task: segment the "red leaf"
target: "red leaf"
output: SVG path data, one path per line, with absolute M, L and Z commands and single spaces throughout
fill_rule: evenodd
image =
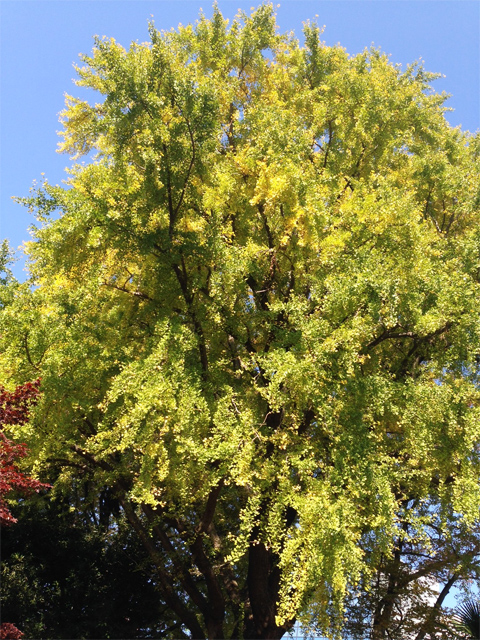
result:
M 52 486 L 40 482 L 26 475 L 18 469 L 16 462 L 27 454 L 26 444 L 17 444 L 10 440 L 0 431 L 0 525 L 7 526 L 17 521 L 12 515 L 4 498 L 11 492 L 15 490 L 27 494 Z M 30 407 L 37 401 L 39 390 L 40 380 L 18 386 L 13 392 L 9 392 L 0 386 L 0 426 L 22 425 L 28 420 Z

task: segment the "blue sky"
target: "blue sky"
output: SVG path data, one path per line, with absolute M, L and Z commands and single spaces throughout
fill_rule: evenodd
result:
M 85 97 L 72 83 L 75 74 L 72 66 L 80 52 L 91 52 L 93 34 L 111 36 L 126 47 L 133 40 L 147 41 L 147 21 L 153 16 L 158 29 L 167 29 L 195 21 L 202 6 L 208 16 L 211 12 L 211 0 L 0 0 L 1 31 L 0 140 L 1 165 L 0 204 L 0 237 L 8 239 L 15 249 L 29 237 L 27 230 L 33 219 L 24 208 L 12 202 L 11 195 L 26 195 L 34 179 L 39 180 L 43 171 L 51 184 L 59 183 L 64 177 L 64 168 L 70 164 L 68 156 L 57 154 L 58 113 L 63 109 L 64 92 Z M 325 26 L 323 38 L 328 45 L 339 43 L 354 55 L 373 43 L 391 56 L 391 61 L 403 64 L 422 58 L 427 70 L 443 73 L 446 77 L 436 81 L 435 89 L 453 94 L 448 103 L 455 110 L 447 116 L 452 125 L 475 131 L 480 127 L 480 2 L 475 0 L 278 0 L 278 21 L 281 31 L 293 30 L 301 38 L 302 22 L 317 15 L 319 24 Z M 226 17 L 232 18 L 240 7 L 248 12 L 253 2 L 219 0 L 219 6 Z M 19 260 L 14 268 L 15 276 L 24 280 L 23 261 Z

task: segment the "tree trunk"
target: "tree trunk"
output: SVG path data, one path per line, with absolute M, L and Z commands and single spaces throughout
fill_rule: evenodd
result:
M 251 609 L 251 615 L 245 630 L 245 637 L 254 640 L 279 640 L 291 628 L 295 621 L 289 621 L 285 624 L 279 626 L 276 622 L 280 585 L 280 570 L 278 566 L 278 557 L 262 543 L 255 540 L 259 531 L 255 528 L 252 533 L 249 551 L 249 563 L 247 580 L 249 597 Z
M 372 640 L 383 640 L 388 637 L 387 632 L 390 624 L 396 597 L 397 597 L 397 583 L 401 557 L 401 543 L 395 552 L 393 561 L 391 565 L 388 569 L 389 574 L 387 591 L 384 596 L 378 603 L 375 610 L 373 623 L 372 636 Z

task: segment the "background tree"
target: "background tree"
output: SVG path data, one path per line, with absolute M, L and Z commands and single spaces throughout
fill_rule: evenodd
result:
M 43 395 L 31 424 L 22 429 L 39 467 L 60 463 L 59 489 L 88 476 L 92 503 L 107 486 L 149 555 L 160 596 L 187 635 L 197 638 L 280 638 L 299 616 L 340 633 L 344 595 L 368 572 L 378 567 L 367 554 L 365 539 L 377 559 L 394 558 L 405 501 L 414 500 L 420 508 L 409 511 L 409 527 L 423 540 L 431 524 L 420 506 L 435 498 L 442 524 L 451 512 L 468 531 L 479 515 L 479 424 L 478 355 L 480 351 L 479 298 L 479 138 L 447 125 L 442 97 L 430 90 L 431 75 L 415 64 L 403 71 L 375 49 L 350 57 L 341 47 L 326 48 L 315 25 L 306 25 L 304 47 L 291 36 L 277 35 L 273 7 L 264 4 L 249 16 L 242 14 L 229 26 L 216 7 L 212 19 L 163 34 L 150 25 L 151 42 L 124 49 L 113 40 L 97 39 L 92 56 L 84 56 L 78 83 L 101 93 L 103 100 L 95 105 L 68 97 L 61 149 L 77 157 L 95 151 L 96 160 L 72 166 L 68 188 L 44 185 L 23 202 L 36 212 L 40 225 L 29 248 L 33 290 L 20 289 L 2 312 L 3 368 L 15 382 L 41 375 Z
M 26 444 L 14 444 L 0 431 L 0 524 L 2 528 L 2 618 L 16 623 L 1 622 L 0 637 L 13 640 L 26 636 L 30 638 L 120 638 L 163 637 L 172 633 L 178 638 L 184 635 L 159 597 L 139 541 L 118 517 L 111 527 L 112 514 L 118 514 L 118 505 L 107 489 L 100 494 L 98 502 L 84 501 L 89 486 L 71 487 L 68 498 L 59 495 L 55 501 L 24 499 L 29 495 L 51 486 L 26 475 L 18 467 L 19 460 L 27 455 Z M 28 421 L 29 412 L 38 399 L 40 380 L 17 387 L 12 393 L 0 387 L 0 425 L 4 428 L 17 428 Z M 21 495 L 22 501 L 11 500 L 18 519 L 12 515 L 7 499 Z M 49 477 L 56 471 L 49 467 Z M 16 523 L 11 532 L 9 525 Z
M 0 526 L 4 528 L 18 521 L 12 515 L 7 500 L 15 494 L 27 495 L 51 486 L 26 475 L 18 467 L 19 460 L 27 455 L 27 448 L 25 444 L 16 444 L 10 440 L 0 430 Z M 37 401 L 39 381 L 32 383 L 27 383 L 17 387 L 12 393 L 0 386 L 0 428 L 11 427 L 19 427 L 27 422 L 30 408 Z M 24 634 L 12 623 L 3 621 L 0 625 L 0 638 L 14 640 L 21 638 Z M 6 245 L 4 243 L 0 257 L 0 268 L 3 260 L 7 257 Z M 8 612 L 3 611 L 3 616 L 8 619 Z M 7 285 L 6 277 L 0 284 Z M 2 549 L 3 545 L 4 535 L 2 535 Z
M 18 466 L 19 460 L 27 455 L 27 444 L 16 444 L 10 440 L 0 430 L 0 525 L 5 526 L 15 523 L 16 519 L 12 516 L 6 499 L 13 493 L 19 493 L 27 494 L 50 486 L 30 477 L 21 471 Z M 0 425 L 3 429 L 8 426 L 13 427 L 20 426 L 28 420 L 28 414 L 32 403 L 36 401 L 38 393 L 39 381 L 18 386 L 12 393 L 0 387 Z
M 432 638 L 448 640 L 454 635 L 450 621 L 453 610 L 444 606 L 446 598 L 453 588 L 467 589 L 471 580 L 480 578 L 480 535 L 477 526 L 467 530 L 457 514 L 445 515 L 443 522 L 437 505 L 431 502 L 421 505 L 409 501 L 398 515 L 398 534 L 393 541 L 391 554 L 378 556 L 375 547 L 375 541 L 366 537 L 363 547 L 371 565 L 375 567 L 373 574 L 366 572 L 365 577 L 368 582 L 361 581 L 348 596 L 344 627 L 342 637 L 363 640 L 373 632 L 375 637 L 394 639 L 411 638 L 417 640 Z M 412 527 L 412 511 L 418 519 L 422 516 L 423 525 L 420 531 Z
M 24 634 L 20 631 L 11 623 L 2 623 L 0 626 L 0 636 L 1 640 L 20 640 Z
M 152 569 L 139 540 L 131 529 L 119 518 L 115 525 L 104 509 L 82 510 L 84 488 L 81 483 L 67 498 L 59 496 L 54 500 L 39 498 L 26 500 L 14 508 L 19 523 L 2 533 L 2 617 L 16 622 L 27 638 L 143 638 L 184 637 L 158 593 L 155 584 L 151 579 Z

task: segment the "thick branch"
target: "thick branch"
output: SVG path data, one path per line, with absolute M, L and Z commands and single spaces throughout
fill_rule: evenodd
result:
M 201 325 L 192 306 L 193 304 L 193 296 L 188 289 L 188 283 L 185 263 L 182 256 L 181 269 L 178 264 L 173 264 L 172 267 L 179 283 L 187 308 L 188 313 L 192 321 L 198 340 L 200 360 L 204 376 L 206 376 L 208 369 L 208 358 L 204 333 Z
M 98 467 L 104 470 L 109 471 L 113 470 L 112 466 L 107 462 L 103 460 L 97 460 L 94 455 L 82 449 L 77 445 L 71 445 L 70 449 L 82 457 L 86 460 L 93 466 Z
M 193 561 L 205 579 L 208 595 L 208 602 L 198 590 L 182 560 L 167 535 L 157 524 L 153 524 L 152 530 L 173 562 L 177 575 L 188 594 L 202 612 L 210 639 L 223 637 L 223 623 L 225 616 L 225 599 L 211 560 L 204 551 L 203 536 L 210 532 L 217 503 L 223 484 L 223 479 L 210 491 L 204 513 L 196 529 L 196 534 L 194 540 L 189 546 Z M 142 508 L 151 523 L 155 523 L 155 513 L 152 508 L 143 504 Z M 177 530 L 184 531 L 184 527 L 176 523 Z
M 163 143 L 163 152 L 165 159 L 166 172 L 167 182 L 167 196 L 169 216 L 169 233 L 170 237 L 172 236 L 175 223 L 175 212 L 173 203 L 172 186 L 171 173 L 167 146 Z
M 155 521 L 155 511 L 148 505 L 142 505 L 142 509 L 145 514 L 152 525 L 152 529 L 157 539 L 160 543 L 174 565 L 176 577 L 180 580 L 185 591 L 206 618 L 209 608 L 205 598 L 198 589 L 189 571 L 168 536 Z
M 178 615 L 182 622 L 189 629 L 194 639 L 205 640 L 205 635 L 197 619 L 196 615 L 187 608 L 173 586 L 174 582 L 172 578 L 165 569 L 162 559 L 153 541 L 139 519 L 133 507 L 128 500 L 120 499 L 120 501 L 128 520 L 138 535 L 156 568 L 156 572 L 159 578 L 162 595 L 168 606 Z
M 393 562 L 389 570 L 388 583 L 387 590 L 383 598 L 377 603 L 374 614 L 372 634 L 373 640 L 380 640 L 386 637 L 385 633 L 390 623 L 396 598 L 398 594 L 399 585 L 398 578 L 398 574 L 401 562 L 401 549 L 400 547 L 395 550 Z
M 382 342 L 391 339 L 404 339 L 406 338 L 423 342 L 427 341 L 434 337 L 441 335 L 446 332 L 452 327 L 453 323 L 452 321 L 448 321 L 445 325 L 427 335 L 423 336 L 411 331 L 397 332 L 393 329 L 387 329 L 380 335 L 368 344 L 364 349 L 364 351 L 369 351 Z
M 329 140 L 328 141 L 327 145 L 323 164 L 323 168 L 326 168 L 329 153 L 333 138 L 332 122 L 331 119 L 328 123 Z
M 444 586 L 436 600 L 428 617 L 414 640 L 423 640 L 427 632 L 431 632 L 436 619 L 444 601 L 454 583 L 459 579 L 459 573 L 454 573 Z
M 191 142 L 192 148 L 192 155 L 186 175 L 181 193 L 177 204 L 174 211 L 175 220 L 183 201 L 186 190 L 187 185 L 195 162 L 196 154 L 195 142 L 192 130 L 191 129 L 189 121 L 185 118 Z
M 204 532 L 209 532 L 210 526 L 212 523 L 218 500 L 220 494 L 224 483 L 222 478 L 217 485 L 213 487 L 209 494 L 207 501 L 206 507 L 202 518 L 199 524 L 196 529 L 196 533 L 200 534 Z
M 123 286 L 118 286 L 111 283 L 105 282 L 104 281 L 103 286 L 104 286 L 126 293 L 130 295 L 151 301 L 153 301 L 153 298 L 139 291 L 134 291 L 130 290 Z

